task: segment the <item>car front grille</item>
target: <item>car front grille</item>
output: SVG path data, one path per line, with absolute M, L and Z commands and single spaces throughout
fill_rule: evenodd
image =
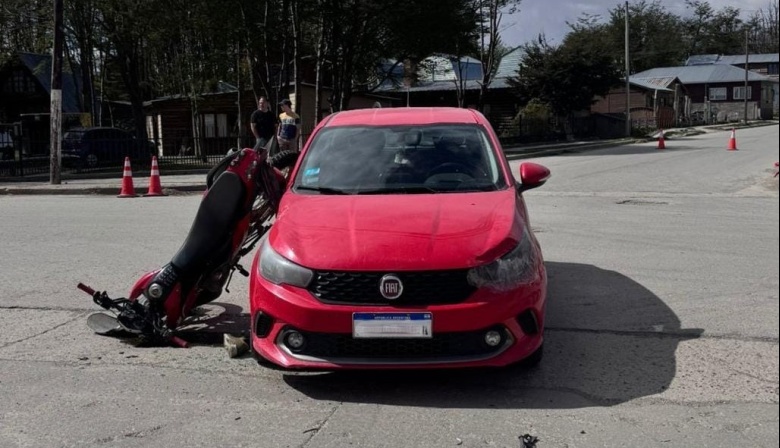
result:
M 438 271 L 398 272 L 394 274 L 402 281 L 403 289 L 402 297 L 392 300 L 384 298 L 380 292 L 380 280 L 387 273 L 367 272 L 344 272 L 318 271 L 308 290 L 322 302 L 334 304 L 367 305 L 396 305 L 400 306 L 456 304 L 465 301 L 476 289 L 467 282 L 467 270 L 445 270 Z
M 479 331 L 465 332 L 442 333 L 427 339 L 355 339 L 349 334 L 331 334 L 303 332 L 306 342 L 302 349 L 294 352 L 294 356 L 305 356 L 324 359 L 379 360 L 412 361 L 463 358 L 486 357 L 503 351 L 510 336 L 504 327 L 499 326 Z M 484 335 L 487 330 L 497 330 L 504 336 L 503 342 L 497 346 L 491 347 L 484 343 Z

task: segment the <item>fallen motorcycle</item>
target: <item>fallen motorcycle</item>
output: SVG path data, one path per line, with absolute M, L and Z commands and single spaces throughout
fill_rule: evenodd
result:
M 110 336 L 131 333 L 153 344 L 172 344 L 186 348 L 187 342 L 176 336 L 176 330 L 195 308 L 215 300 L 227 289 L 235 270 L 248 278 L 249 274 L 239 262 L 256 244 L 269 229 L 287 182 L 286 174 L 297 160 L 298 152 L 281 152 L 268 159 L 269 150 L 277 143 L 273 138 L 266 147 L 246 148 L 231 153 L 219 162 L 207 175 L 207 186 L 189 233 L 181 247 L 167 264 L 143 275 L 136 281 L 127 298 L 112 298 L 104 291 L 98 291 L 80 282 L 77 287 L 91 296 L 95 304 L 114 313 L 97 312 L 88 317 L 87 324 L 96 333 Z

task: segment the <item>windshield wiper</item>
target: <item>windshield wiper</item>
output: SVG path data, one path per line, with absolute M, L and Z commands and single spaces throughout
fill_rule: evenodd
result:
M 356 194 L 366 195 L 375 194 L 383 194 L 404 193 L 409 194 L 432 193 L 439 193 L 442 191 L 425 186 L 394 186 L 390 187 L 362 190 L 358 190 Z
M 340 189 L 334 188 L 325 187 L 303 186 L 297 186 L 296 188 L 297 190 L 314 191 L 322 194 L 337 195 L 341 195 L 352 194 L 351 192 Z

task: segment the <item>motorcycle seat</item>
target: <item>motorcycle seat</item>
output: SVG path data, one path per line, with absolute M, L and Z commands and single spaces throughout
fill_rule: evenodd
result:
M 210 261 L 222 262 L 226 260 L 215 260 L 224 256 L 227 248 L 229 255 L 229 246 L 236 223 L 243 213 L 242 206 L 245 198 L 246 188 L 238 175 L 232 172 L 226 171 L 221 174 L 207 192 L 200 205 L 190 230 L 183 244 L 172 259 L 171 263 L 179 275 L 185 278 L 191 278 L 202 273 L 204 266 Z

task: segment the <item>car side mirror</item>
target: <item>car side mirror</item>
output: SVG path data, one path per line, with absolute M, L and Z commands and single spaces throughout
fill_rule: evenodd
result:
M 521 164 L 519 168 L 520 180 L 517 186 L 518 191 L 521 192 L 541 186 L 548 180 L 551 174 L 550 170 L 544 166 L 536 163 L 527 162 Z

